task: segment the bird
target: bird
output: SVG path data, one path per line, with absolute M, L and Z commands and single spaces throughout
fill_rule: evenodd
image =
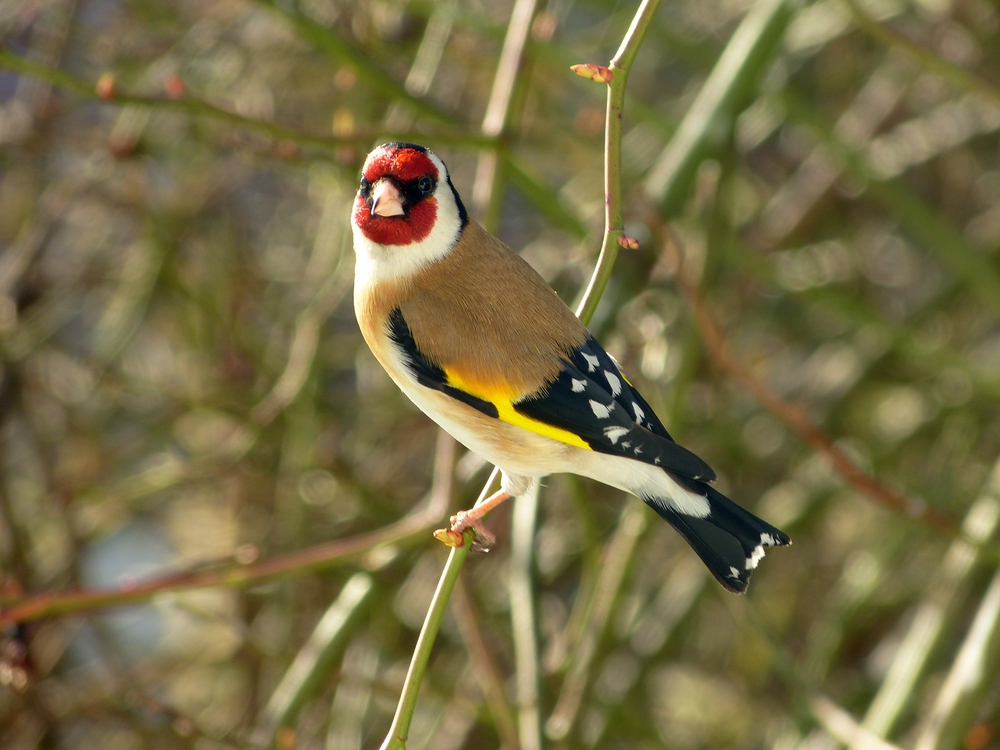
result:
M 474 532 L 472 548 L 487 551 L 495 539 L 481 522 L 485 513 L 550 474 L 572 472 L 638 496 L 681 534 L 725 589 L 743 594 L 767 547 L 790 545 L 788 535 L 743 509 L 712 486 L 717 474 L 703 459 L 674 441 L 649 405 L 589 331 L 529 263 L 470 217 L 442 159 L 423 145 L 390 141 L 374 148 L 364 161 L 351 221 L 356 259 L 354 301 L 359 327 L 372 352 L 394 382 L 418 408 L 461 443 L 502 470 L 500 489 L 484 502 L 451 518 L 451 527 L 435 535 L 460 547 L 467 529 Z

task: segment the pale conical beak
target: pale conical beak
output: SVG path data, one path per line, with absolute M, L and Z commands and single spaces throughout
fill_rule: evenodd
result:
M 405 212 L 403 208 L 401 195 L 393 183 L 387 179 L 382 179 L 373 187 L 371 214 L 383 217 L 402 216 Z

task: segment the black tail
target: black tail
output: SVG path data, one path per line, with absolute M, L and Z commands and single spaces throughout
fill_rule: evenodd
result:
M 674 477 L 681 483 L 696 493 L 706 495 L 710 506 L 710 514 L 703 518 L 678 512 L 665 502 L 646 498 L 647 503 L 685 537 L 721 585 L 735 593 L 745 593 L 752 572 L 764 555 L 764 548 L 768 546 L 784 546 L 792 543 L 788 535 L 758 518 L 733 502 L 707 484 Z

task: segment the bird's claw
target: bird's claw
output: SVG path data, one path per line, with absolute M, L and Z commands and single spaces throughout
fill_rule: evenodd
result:
M 455 548 L 465 546 L 465 533 L 468 529 L 474 531 L 470 546 L 470 552 L 488 553 L 496 543 L 496 537 L 485 526 L 480 518 L 472 515 L 466 511 L 460 511 L 450 518 L 451 528 L 436 530 L 432 535 L 447 546 Z

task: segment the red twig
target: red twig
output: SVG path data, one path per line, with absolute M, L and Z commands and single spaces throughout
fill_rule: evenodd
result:
M 672 229 L 656 216 L 649 216 L 649 225 L 659 245 L 676 256 L 677 279 L 712 362 L 747 391 L 766 409 L 779 419 L 813 449 L 827 458 L 836 472 L 850 485 L 885 507 L 921 520 L 949 534 L 958 533 L 957 523 L 948 515 L 928 506 L 919 499 L 909 497 L 877 480 L 856 463 L 848 454 L 834 443 L 812 420 L 803 406 L 782 399 L 733 356 L 719 325 L 713 316 L 697 283 L 684 262 L 682 244 Z
M 162 576 L 110 589 L 86 589 L 41 593 L 0 610 L 0 627 L 16 623 L 146 601 L 161 593 L 194 588 L 217 586 L 240 588 L 271 579 L 312 572 L 354 560 L 373 548 L 387 544 L 397 544 L 426 533 L 443 519 L 450 503 L 455 445 L 449 436 L 441 432 L 436 459 L 434 482 L 427 504 L 396 522 L 378 530 L 345 539 L 336 540 L 300 551 L 245 565 L 235 564 L 218 569 L 190 571 Z

